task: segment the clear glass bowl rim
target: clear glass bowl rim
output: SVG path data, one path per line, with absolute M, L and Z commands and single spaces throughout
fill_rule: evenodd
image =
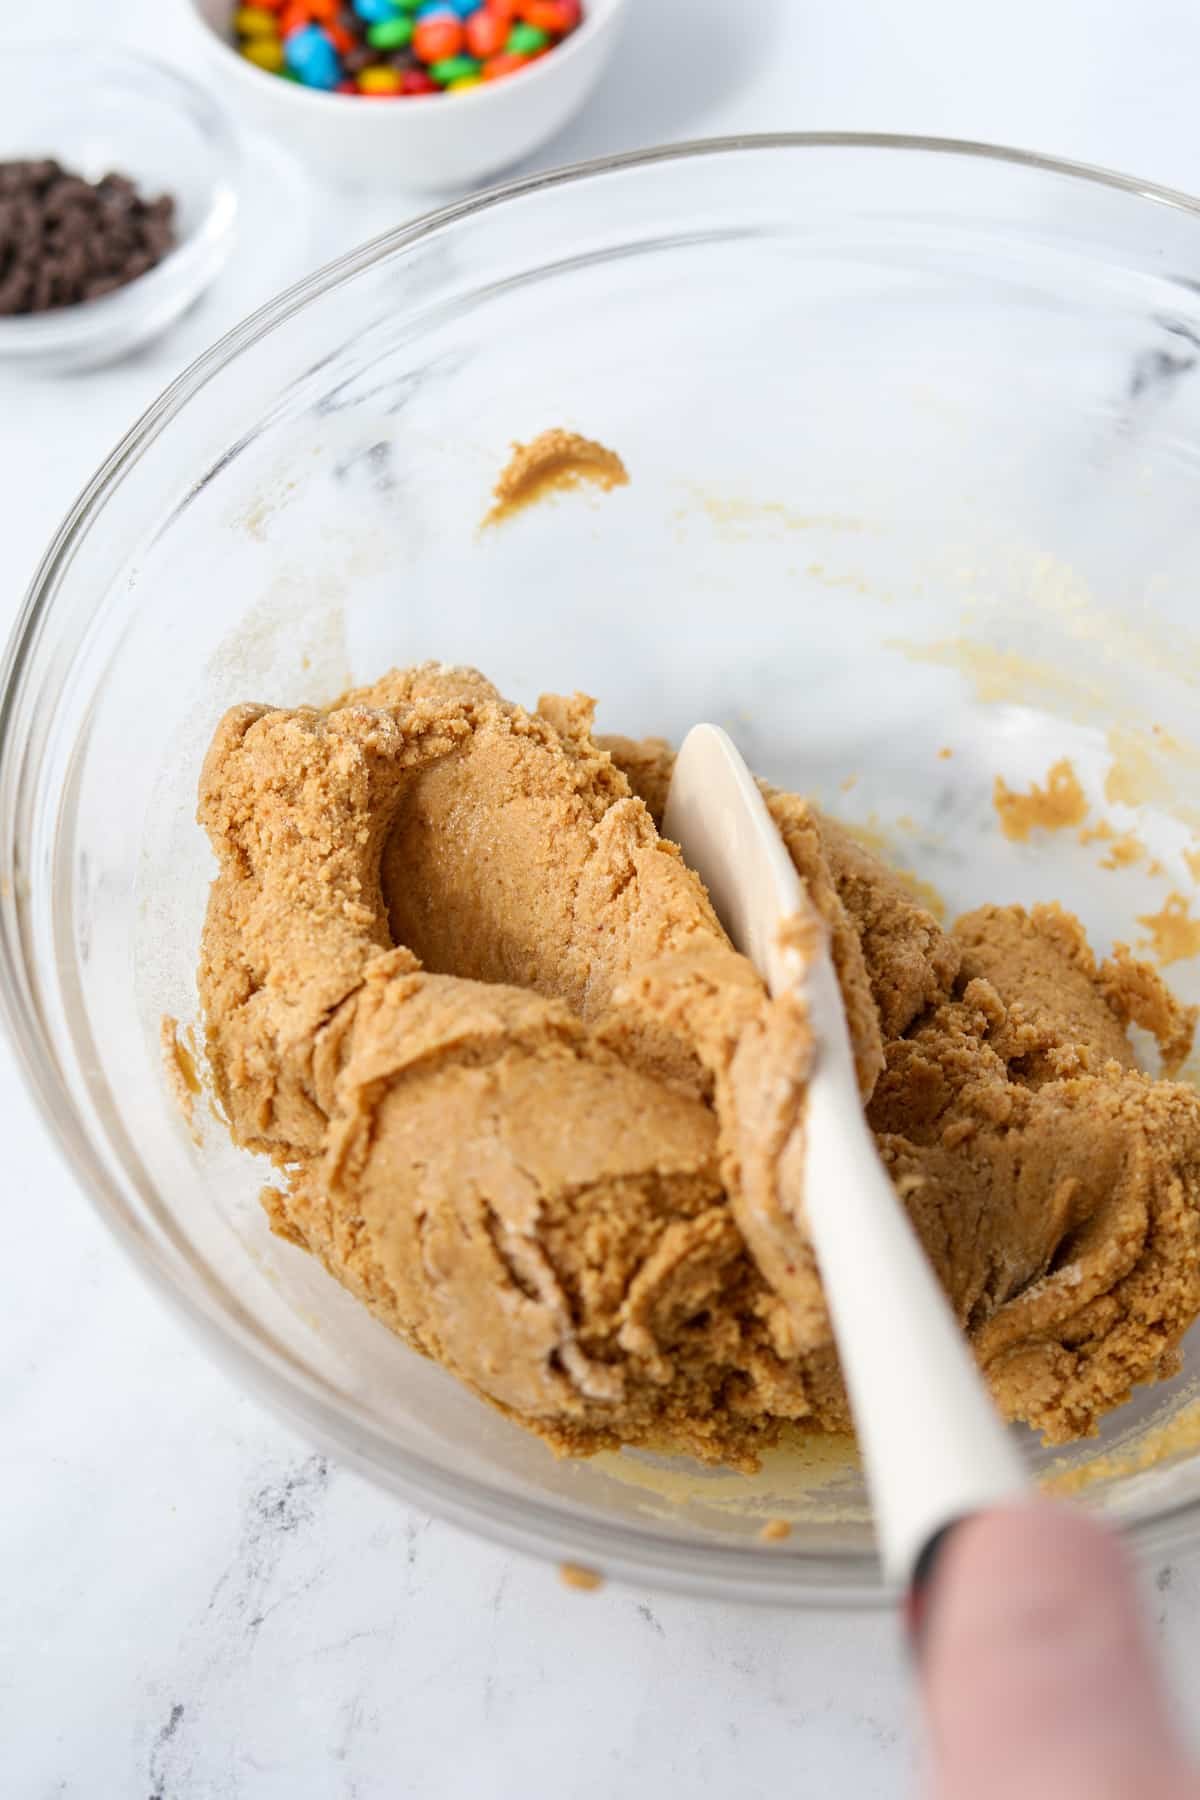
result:
M 28 906 L 19 886 L 27 845 L 20 799 L 23 744 L 14 736 L 24 696 L 45 678 L 37 655 L 61 579 L 106 501 L 159 435 L 212 376 L 314 299 L 447 226 L 530 194 L 661 163 L 777 151 L 864 150 L 985 160 L 1114 190 L 1200 219 L 1200 198 L 1103 168 L 975 141 L 874 133 L 822 132 L 753 134 L 700 140 L 595 159 L 523 178 L 435 209 L 368 242 L 292 285 L 221 337 L 176 378 L 115 446 L 64 518 L 30 583 L 0 665 L 0 1004 L 26 1085 L 80 1186 L 147 1282 L 199 1335 L 215 1360 L 309 1436 L 399 1495 L 450 1522 L 525 1554 L 593 1563 L 612 1578 L 719 1599 L 828 1608 L 878 1606 L 890 1600 L 870 1553 L 737 1549 L 589 1516 L 574 1517 L 547 1503 L 507 1495 L 396 1447 L 350 1408 L 333 1406 L 290 1359 L 262 1344 L 249 1326 L 212 1302 L 201 1279 L 186 1288 L 158 1245 L 148 1240 L 92 1145 L 60 1071 L 23 926 Z M 1183 1499 L 1127 1526 L 1138 1553 L 1154 1557 L 1195 1539 L 1200 1500 Z

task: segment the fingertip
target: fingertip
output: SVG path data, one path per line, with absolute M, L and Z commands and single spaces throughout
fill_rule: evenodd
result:
M 1164 1784 L 1183 1764 L 1144 1629 L 1137 1586 L 1127 1555 L 1117 1537 L 1094 1519 L 1070 1508 L 1038 1503 L 994 1511 L 962 1524 L 943 1548 L 929 1597 L 921 1666 L 931 1734 L 946 1792 L 972 1795 L 1145 1792 L 1145 1779 L 1157 1769 Z
M 985 1624 L 989 1632 L 1050 1629 L 1057 1633 L 1078 1627 L 1082 1606 L 1090 1623 L 1097 1609 L 1107 1622 L 1137 1622 L 1136 1588 L 1127 1555 L 1117 1535 L 1083 1511 L 1040 1501 L 1031 1504 L 995 1509 L 963 1522 L 950 1536 L 939 1559 L 938 1605 L 934 1621 L 939 1641 L 975 1638 Z

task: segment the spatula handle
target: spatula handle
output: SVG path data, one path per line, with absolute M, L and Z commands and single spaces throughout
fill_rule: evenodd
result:
M 899 1584 L 910 1580 L 923 1550 L 946 1526 L 978 1510 L 1029 1492 L 1028 1476 L 906 1213 L 879 1159 L 853 1089 L 838 1073 L 826 1041 L 810 1086 L 806 1111 L 805 1209 L 832 1319 L 872 1499 L 885 1574 Z

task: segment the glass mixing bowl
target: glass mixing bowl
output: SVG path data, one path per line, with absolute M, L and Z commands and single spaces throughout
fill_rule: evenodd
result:
M 1104 174 L 966 144 L 813 136 L 688 146 L 527 181 L 399 230 L 312 277 L 236 329 L 178 380 L 115 451 L 66 521 L 36 578 L 8 656 L 0 741 L 4 1003 L 29 1079 L 88 1193 L 144 1271 L 238 1375 L 336 1452 L 430 1510 L 525 1549 L 665 1586 L 791 1603 L 869 1600 L 880 1593 L 858 1473 L 841 1445 L 779 1452 L 754 1479 L 639 1454 L 564 1463 L 390 1336 L 303 1254 L 270 1236 L 255 1196 L 267 1172 L 200 1109 L 193 1142 L 164 1072 L 159 1021 L 195 1019 L 194 970 L 212 860 L 193 814 L 199 763 L 217 717 L 233 701 L 321 702 L 393 665 L 429 658 L 477 663 L 513 698 L 584 687 L 599 696 L 602 729 L 676 736 L 701 717 L 726 723 L 762 774 L 815 795 L 940 890 L 948 906 L 1060 898 L 1081 913 L 1097 945 L 1154 930 L 1137 921 L 1191 905 L 1200 809 L 1196 587 L 1200 556 L 1200 210 L 1193 201 Z M 1195 1533 L 1200 1477 L 1190 1396 L 1200 1352 L 1193 1332 L 1179 1379 L 1136 1395 L 1089 1446 L 1031 1453 L 1040 1470 L 1117 1517 L 1152 1550 Z M 631 485 L 607 495 L 568 494 L 486 531 L 477 529 L 510 443 L 559 424 L 600 439 L 625 457 Z M 1012 841 L 997 828 L 993 777 L 1024 787 L 1066 754 L 1087 792 L 1092 829 L 1138 836 L 1126 861 L 1073 830 Z M 1168 969 L 1183 997 L 1200 998 L 1195 957 Z M 792 1519 L 787 1543 L 759 1542 L 764 1517 Z

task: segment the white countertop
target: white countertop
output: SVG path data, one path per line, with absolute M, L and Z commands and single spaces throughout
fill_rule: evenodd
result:
M 611 1796 L 901 1796 L 914 1788 L 909 1686 L 893 1621 L 868 1617 L 760 1613 L 609 1587 L 594 1595 L 566 1591 L 554 1571 L 455 1533 L 330 1464 L 241 1395 L 143 1289 L 60 1164 L 0 1047 L 7 1237 L 0 1269 L 0 1552 L 0 1787 L 15 1800 L 369 1800 L 376 1795 L 438 1800 L 611 1800 Z M 1200 192 L 1200 19 L 1191 0 L 1147 0 L 1138 12 L 1085 0 L 1016 0 L 986 13 L 955 0 L 838 6 L 831 0 L 639 0 L 622 60 L 591 107 L 540 159 L 545 164 L 676 138 L 767 128 L 857 128 L 980 138 L 1076 157 Z M 338 200 L 311 188 L 311 230 L 290 241 L 257 232 L 210 296 L 158 346 L 122 367 L 68 382 L 0 376 L 0 628 L 6 631 L 45 540 L 91 469 L 164 382 L 243 312 L 301 271 L 421 208 L 414 198 Z M 182 54 L 183 35 L 164 0 L 60 0 L 38 31 L 107 28 L 169 58 Z M 1152 1574 L 1150 1597 L 1158 1630 L 1177 1666 L 1192 1667 L 1200 1640 L 1200 1551 Z M 263 151 L 259 202 L 267 211 L 298 176 Z M 30 33 L 35 9 L 4 10 L 0 44 Z

